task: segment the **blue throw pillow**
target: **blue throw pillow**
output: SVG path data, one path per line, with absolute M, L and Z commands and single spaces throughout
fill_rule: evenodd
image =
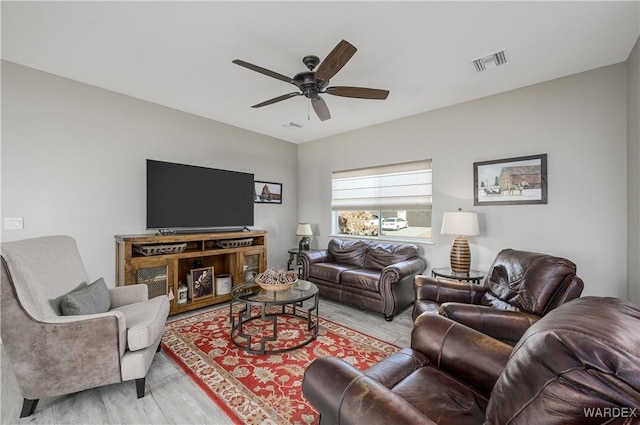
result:
M 102 277 L 86 287 L 75 291 L 64 296 L 60 303 L 60 307 L 62 314 L 66 316 L 71 315 L 81 315 L 101 313 L 107 312 L 110 308 L 110 297 L 108 289 Z

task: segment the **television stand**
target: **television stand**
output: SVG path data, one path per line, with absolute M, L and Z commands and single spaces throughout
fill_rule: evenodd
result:
M 116 235 L 116 286 L 122 286 L 142 283 L 148 286 L 149 298 L 168 295 L 170 299 L 170 314 L 175 314 L 231 300 L 231 288 L 253 279 L 257 274 L 265 271 L 267 262 L 267 232 L 263 230 L 243 230 L 238 231 L 227 231 L 212 232 L 208 229 L 199 233 L 156 235 L 151 234 L 135 235 Z M 206 270 L 209 276 L 213 275 L 210 288 L 205 294 L 194 292 L 193 283 Z M 231 286 L 216 285 L 215 276 L 231 275 Z

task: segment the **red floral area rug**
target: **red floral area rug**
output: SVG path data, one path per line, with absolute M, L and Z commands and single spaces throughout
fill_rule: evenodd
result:
M 338 356 L 362 371 L 399 350 L 397 346 L 390 344 L 330 321 L 320 318 L 317 338 L 305 346 L 286 353 L 266 355 L 248 354 L 234 345 L 230 338 L 229 306 L 226 305 L 207 312 L 166 324 L 163 340 L 163 349 L 209 396 L 236 424 L 317 424 L 319 419 L 318 414 L 302 395 L 302 378 L 307 367 L 314 359 L 324 356 Z M 286 316 L 278 318 L 278 343 L 290 344 L 307 339 L 307 320 Z M 252 321 L 253 333 L 260 332 L 256 329 L 261 324 Z M 264 331 L 268 335 L 272 326 L 267 324 Z

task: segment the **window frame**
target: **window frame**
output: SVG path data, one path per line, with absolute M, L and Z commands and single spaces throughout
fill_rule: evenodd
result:
M 433 188 L 432 177 L 432 160 L 422 160 L 405 163 L 391 164 L 365 168 L 333 172 L 331 174 L 331 208 L 332 212 L 331 227 L 331 237 L 358 239 L 398 241 L 403 241 L 424 244 L 433 244 L 432 221 L 431 214 L 433 210 L 432 195 Z M 382 225 L 383 220 L 389 218 L 389 211 L 403 212 L 392 216 L 396 217 L 400 216 L 406 220 L 406 211 L 421 211 L 428 216 L 429 223 L 425 230 L 430 236 L 400 235 L 383 234 Z M 418 192 L 413 192 L 409 189 L 404 191 L 414 203 L 405 203 L 404 208 L 400 209 L 404 200 L 402 195 L 393 195 L 398 202 L 388 199 L 380 202 L 372 196 L 360 198 L 356 196 L 351 199 L 340 194 L 350 190 L 356 193 L 384 192 L 385 188 L 367 184 L 368 180 L 387 182 L 391 180 L 385 177 L 403 175 L 408 176 L 400 186 L 414 186 L 419 187 Z M 341 211 L 367 212 L 378 217 L 378 235 L 368 235 L 346 234 L 340 233 L 339 215 Z M 352 203 L 342 208 L 340 202 L 346 200 L 346 204 Z M 361 199 L 374 200 L 370 203 L 360 201 Z M 349 183 L 348 179 L 352 179 L 355 183 Z M 341 184 L 347 180 L 347 185 Z M 370 208 L 375 205 L 379 208 Z M 415 197 L 419 193 L 420 198 Z M 396 191 L 395 186 L 392 190 Z M 383 203 L 387 202 L 388 206 Z

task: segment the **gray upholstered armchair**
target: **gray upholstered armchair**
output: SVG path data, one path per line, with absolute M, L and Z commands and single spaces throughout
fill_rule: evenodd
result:
M 39 398 L 57 396 L 124 381 L 135 380 L 138 398 L 143 397 L 145 392 L 145 377 L 155 354 L 159 349 L 164 326 L 169 310 L 169 303 L 166 295 L 149 299 L 146 285 L 107 288 L 102 278 L 91 284 L 84 267 L 75 240 L 67 236 L 52 236 L 2 243 L 1 308 L 1 337 L 24 400 L 21 417 L 33 414 Z M 107 311 L 85 314 L 95 308 Z

